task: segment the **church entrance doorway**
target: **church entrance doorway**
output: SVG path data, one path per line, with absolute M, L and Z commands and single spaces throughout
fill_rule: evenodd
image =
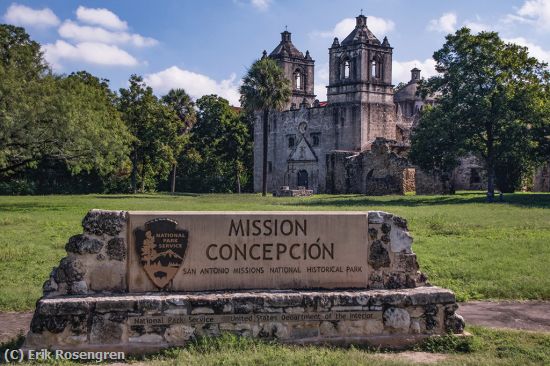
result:
M 299 170 L 297 176 L 297 186 L 302 186 L 306 188 L 308 188 L 308 174 L 306 170 Z

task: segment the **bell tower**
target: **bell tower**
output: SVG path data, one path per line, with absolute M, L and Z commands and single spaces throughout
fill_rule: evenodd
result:
M 327 97 L 329 105 L 334 106 L 338 111 L 342 139 L 339 144 L 339 148 L 358 151 L 368 148 L 376 137 L 395 138 L 395 123 L 392 78 L 392 49 L 386 36 L 381 43 L 367 26 L 367 17 L 361 14 L 357 16 L 355 29 L 341 42 L 336 37 L 329 51 L 329 84 L 327 88 Z
M 314 61 L 307 50 L 305 55 L 294 46 L 291 40 L 291 33 L 286 30 L 281 33 L 281 40 L 279 44 L 268 56 L 277 61 L 283 70 L 286 77 L 290 80 L 291 84 L 292 94 L 287 109 L 297 108 L 301 105 L 311 106 L 315 100 L 314 89 Z M 264 58 L 268 53 L 264 51 Z

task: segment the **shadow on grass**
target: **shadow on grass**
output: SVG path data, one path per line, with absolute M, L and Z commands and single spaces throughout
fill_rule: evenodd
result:
M 453 205 L 462 204 L 481 204 L 486 203 L 486 197 L 484 193 L 459 192 L 458 194 L 444 196 L 440 195 L 436 196 L 379 196 L 343 195 L 335 198 L 335 196 L 314 198 L 308 201 L 292 202 L 281 203 L 284 205 L 293 206 L 323 207 L 322 206 L 348 207 L 359 206 L 404 206 L 408 207 L 427 206 Z M 505 204 L 524 207 L 541 208 L 550 208 L 550 194 L 542 193 L 517 193 L 513 194 L 505 194 L 501 203 L 498 197 L 493 204 Z
M 153 195 L 149 194 L 131 194 L 115 195 L 117 194 L 112 195 L 106 194 L 108 195 L 97 195 L 93 198 L 100 199 L 115 199 L 113 200 L 122 199 L 163 199 L 169 197 L 197 197 L 201 195 L 197 193 L 190 193 L 180 192 L 172 193 L 160 192 Z
M 7 350 L 16 350 L 20 348 L 23 344 L 25 339 L 25 337 L 21 332 L 18 336 L 4 343 L 0 343 L 0 364 L 4 363 L 8 363 L 12 360 L 6 360 L 4 359 Z
M 34 202 L 16 202 L 12 203 L 0 203 L 0 212 L 5 211 L 10 212 L 25 211 L 23 212 L 30 211 L 35 211 L 39 210 L 50 211 L 62 211 L 66 210 L 70 207 L 66 205 L 50 204 L 42 204 Z

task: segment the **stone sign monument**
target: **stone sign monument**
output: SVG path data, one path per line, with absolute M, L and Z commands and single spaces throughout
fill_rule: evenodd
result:
M 39 300 L 25 343 L 26 348 L 47 348 L 67 350 L 120 350 L 132 353 L 147 352 L 184 344 L 196 336 L 216 336 L 223 332 L 295 343 L 361 343 L 379 346 L 401 347 L 434 335 L 463 332 L 464 320 L 455 313 L 457 306 L 454 294 L 448 290 L 428 285 L 426 278 L 419 270 L 415 254 L 411 250 L 412 241 L 405 219 L 382 212 L 129 212 L 91 210 L 83 220 L 84 233 L 70 238 L 66 246 L 67 255 L 53 271 L 44 285 L 44 296 Z

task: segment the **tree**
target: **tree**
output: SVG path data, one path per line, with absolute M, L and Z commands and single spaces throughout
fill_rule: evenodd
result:
M 241 193 L 242 188 L 249 180 L 252 169 L 252 159 L 253 149 L 252 142 L 253 138 L 252 133 L 252 117 L 242 109 L 236 118 L 231 119 L 225 127 L 224 137 L 220 144 L 222 157 L 229 162 L 233 169 L 233 173 L 235 178 L 236 192 Z
M 263 116 L 263 129 L 262 178 L 262 195 L 267 196 L 267 165 L 268 143 L 268 119 L 270 110 L 281 110 L 291 97 L 290 81 L 285 77 L 284 73 L 275 60 L 266 57 L 253 63 L 247 73 L 243 78 L 243 82 L 240 88 L 241 99 L 241 103 L 247 110 L 256 111 L 261 111 Z
M 458 158 L 464 154 L 461 140 L 460 131 L 455 131 L 452 118 L 440 108 L 434 108 L 429 106 L 425 106 L 422 112 L 422 116 L 420 122 L 414 129 L 411 136 L 411 149 L 409 153 L 409 157 L 413 163 L 425 171 L 433 174 L 434 178 L 439 178 L 443 184 L 447 184 L 453 170 L 459 163 Z
M 190 96 L 186 93 L 184 89 L 171 89 L 168 94 L 162 97 L 162 102 L 164 103 L 174 111 L 183 124 L 178 134 L 178 138 L 174 140 L 173 147 L 175 155 L 178 156 L 182 151 L 185 145 L 185 135 L 189 132 L 196 122 L 196 114 L 193 101 Z M 172 172 L 171 191 L 173 193 L 175 192 L 176 178 L 177 158 L 174 163 Z
M 0 176 L 10 176 L 30 167 L 36 167 L 44 158 L 63 162 L 72 173 L 97 169 L 103 173 L 113 171 L 121 162 L 126 152 L 129 135 L 112 103 L 112 96 L 105 85 L 90 74 L 86 74 L 86 79 L 76 74 L 66 77 L 52 75 L 42 56 L 39 44 L 31 40 L 22 28 L 6 25 L 0 25 Z
M 178 187 L 186 191 L 205 192 L 238 192 L 242 181 L 244 187 L 250 179 L 250 172 L 252 157 L 251 134 L 249 120 L 239 113 L 237 108 L 230 106 L 227 100 L 216 95 L 207 95 L 197 100 L 197 121 L 189 133 L 189 140 L 184 153 L 180 157 L 178 180 Z
M 155 188 L 159 179 L 165 179 L 176 161 L 176 149 L 173 142 L 177 140 L 183 124 L 173 110 L 167 106 L 162 104 L 154 94 L 152 89 L 145 84 L 140 76 L 133 75 L 129 78 L 130 85 L 128 89 L 120 88 L 119 109 L 128 128 L 134 137 L 131 147 L 130 158 L 132 166 L 131 181 L 133 192 L 137 192 L 138 177 L 141 186 L 139 191 L 143 192 L 148 188 Z
M 438 129 L 441 134 L 439 144 L 444 147 L 449 141 L 449 149 L 444 151 L 452 155 L 458 152 L 475 154 L 483 159 L 487 170 L 488 182 L 488 200 L 492 201 L 494 196 L 496 168 L 520 163 L 521 173 L 525 173 L 529 166 L 528 162 L 536 161 L 545 149 L 544 142 L 540 137 L 548 128 L 548 117 L 544 115 L 548 110 L 548 92 L 550 76 L 546 64 L 528 56 L 527 48 L 502 41 L 496 32 L 484 32 L 474 35 L 465 27 L 448 36 L 442 48 L 434 53 L 436 68 L 440 75 L 432 77 L 420 87 L 422 95 L 438 94 L 438 103 L 432 112 L 424 114 L 421 118 L 420 125 L 434 123 L 432 113 L 436 113 L 444 122 L 440 122 L 446 130 Z M 431 149 L 431 145 L 423 147 L 416 143 L 412 150 Z

